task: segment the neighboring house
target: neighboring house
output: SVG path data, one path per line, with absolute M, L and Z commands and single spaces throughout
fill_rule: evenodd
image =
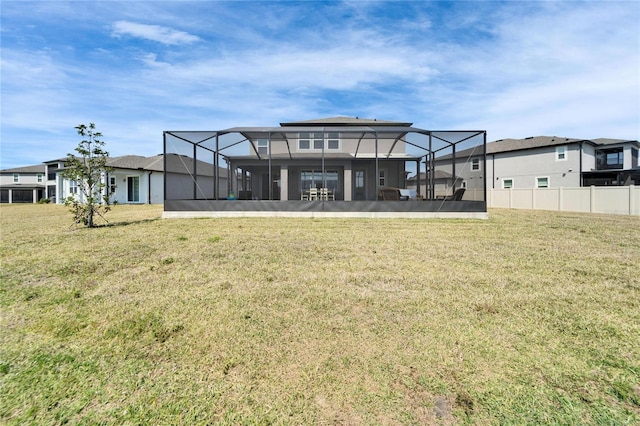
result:
M 105 190 L 109 193 L 111 202 L 122 204 L 159 204 L 163 202 L 164 196 L 164 177 L 165 157 L 161 154 L 156 156 L 149 157 L 130 155 L 109 158 L 106 163 L 112 170 L 104 175 Z M 2 181 L 1 188 L 2 202 L 36 202 L 40 199 L 47 198 L 56 203 L 63 204 L 65 199 L 72 195 L 80 196 L 77 182 L 63 177 L 61 172 L 64 168 L 66 157 L 46 162 L 42 165 L 32 166 L 1 171 Z M 167 160 L 167 168 L 171 174 L 179 178 L 183 172 L 182 165 L 191 160 L 177 155 L 168 155 Z M 198 175 L 202 179 L 213 176 L 213 171 L 203 166 L 199 168 Z M 220 180 L 220 191 L 227 191 L 227 178 L 224 174 Z M 191 175 L 182 178 L 191 182 Z
M 420 188 L 420 193 L 424 194 L 428 193 L 427 182 L 433 182 L 433 190 L 436 198 L 447 196 L 452 194 L 455 188 L 462 186 L 462 178 L 456 178 L 450 173 L 443 170 L 435 170 L 431 180 L 426 172 L 422 172 L 418 175 L 419 179 L 414 175 L 407 178 L 407 189 L 418 190 L 418 179 L 421 183 Z
M 353 213 L 365 211 L 372 213 L 409 210 L 422 213 L 454 210 L 460 213 L 469 212 L 486 214 L 485 200 L 470 200 L 476 203 L 451 205 L 440 202 L 435 204 L 435 197 L 427 196 L 419 191 L 397 193 L 410 194 L 409 198 L 426 202 L 401 205 L 387 204 L 382 189 L 408 190 L 407 175 L 412 171 L 424 169 L 423 163 L 440 150 L 485 145 L 486 131 L 431 131 L 413 127 L 412 123 L 348 117 L 332 117 L 323 119 L 281 123 L 279 127 L 238 127 L 215 131 L 164 131 L 164 153 L 177 153 L 228 170 L 232 185 L 229 189 L 240 202 L 231 203 L 217 202 L 229 195 L 204 188 L 205 180 L 192 182 L 190 188 L 180 184 L 180 190 L 174 190 L 174 179 L 167 175 L 167 196 L 165 200 L 165 217 L 170 216 L 169 211 L 184 216 L 184 212 L 223 211 L 227 214 L 265 212 L 309 215 L 332 212 Z M 316 200 L 316 190 L 329 195 L 317 199 L 331 203 L 308 203 Z M 416 188 L 420 188 L 420 182 L 416 182 Z M 208 188 L 216 187 L 210 182 Z
M 434 171 L 446 172 L 456 176 L 456 185 L 466 188 L 469 193 L 482 191 L 486 182 L 488 189 L 574 187 L 587 186 L 612 186 L 640 184 L 640 171 L 638 161 L 640 143 L 636 140 L 600 139 L 587 140 L 559 137 L 539 136 L 522 139 L 504 139 L 486 144 L 486 164 L 483 160 L 483 153 L 477 149 L 468 149 L 434 158 Z
M 46 170 L 44 164 L 0 170 L 0 203 L 34 203 L 46 197 Z

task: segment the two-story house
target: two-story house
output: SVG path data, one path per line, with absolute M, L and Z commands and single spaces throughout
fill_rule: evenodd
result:
M 485 185 L 490 189 L 574 187 L 589 186 L 607 186 L 640 184 L 640 171 L 638 163 L 638 154 L 640 143 L 636 140 L 600 139 L 579 139 L 551 136 L 539 136 L 520 139 L 502 139 L 486 144 L 486 164 L 482 162 L 483 154 L 477 150 L 469 149 L 435 158 L 434 163 L 435 170 L 452 173 L 451 159 L 455 158 L 455 186 L 464 187 L 469 192 L 480 191 Z
M 231 215 L 241 214 L 308 215 L 354 215 L 365 213 L 382 216 L 389 213 L 408 213 L 403 217 L 428 217 L 427 213 L 442 212 L 472 213 L 486 216 L 485 199 L 476 199 L 454 205 L 432 197 L 432 192 L 408 191 L 407 176 L 414 170 L 424 169 L 425 159 L 433 156 L 435 152 L 485 145 L 487 133 L 481 130 L 453 131 L 432 131 L 414 127 L 412 123 L 353 117 L 331 117 L 321 119 L 280 123 L 280 127 L 237 127 L 213 131 L 164 131 L 164 152 L 188 157 L 198 162 L 229 169 L 232 185 L 230 191 L 238 202 L 227 203 L 228 196 L 213 189 L 216 185 L 207 184 L 207 180 L 194 180 L 188 188 L 176 183 L 171 176 L 166 175 L 165 217 L 204 213 Z M 388 204 L 384 202 L 397 200 L 425 201 L 420 203 Z M 188 175 L 186 168 L 182 176 Z
M 0 170 L 0 203 L 35 203 L 42 199 L 47 198 L 47 192 L 46 169 L 43 164 Z

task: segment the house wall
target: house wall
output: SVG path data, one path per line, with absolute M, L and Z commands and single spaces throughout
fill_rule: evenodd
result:
M 486 174 L 470 171 L 470 165 L 456 170 L 456 174 L 466 180 L 468 185 L 475 178 L 476 184 L 468 186 L 473 190 L 482 187 L 480 176 L 485 176 L 488 188 L 502 189 L 504 181 L 508 178 L 512 180 L 514 188 L 535 188 L 537 177 L 548 177 L 549 187 L 567 187 L 580 185 L 580 153 L 578 144 L 564 145 L 566 149 L 565 160 L 558 160 L 555 146 L 527 150 L 499 153 L 487 155 Z
M 17 173 L 19 181 L 15 184 L 13 179 L 14 173 L 2 173 L 0 176 L 0 186 L 24 185 L 28 185 L 32 186 L 37 185 L 44 185 L 46 182 L 46 177 L 44 173 L 44 166 L 42 173 Z M 42 181 L 38 183 L 38 174 L 42 175 Z
M 583 144 L 582 167 L 582 171 L 590 171 L 596 169 L 596 147 L 590 144 Z
M 341 133 L 339 140 L 339 149 L 335 150 L 326 148 L 328 138 L 325 134 L 325 153 L 355 153 L 357 149 L 358 154 L 371 154 L 375 153 L 375 135 L 368 134 L 360 141 L 360 134 L 355 134 Z M 289 149 L 294 153 L 315 153 L 320 152 L 323 150 L 305 149 L 299 149 L 299 139 L 296 133 L 288 134 L 289 140 L 289 147 L 281 136 L 277 135 L 272 136 L 271 143 L 271 150 L 272 154 L 287 154 Z M 405 148 L 404 143 L 399 142 L 394 145 L 394 139 L 381 139 L 378 139 L 378 153 L 386 153 L 390 151 L 393 153 L 405 153 Z M 255 156 L 254 148 L 249 147 L 250 154 Z M 313 141 L 312 139 L 309 146 L 313 147 Z

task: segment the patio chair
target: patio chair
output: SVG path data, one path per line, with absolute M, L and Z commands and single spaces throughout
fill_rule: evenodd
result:
M 379 193 L 380 191 L 379 198 L 379 199 L 387 201 L 388 200 L 394 201 L 398 201 L 401 200 L 399 188 L 380 188 Z
M 317 188 L 310 188 L 309 193 L 309 200 L 318 200 L 318 192 Z
M 465 188 L 458 188 L 453 194 L 453 195 L 445 197 L 444 199 L 447 201 L 461 201 L 465 191 Z

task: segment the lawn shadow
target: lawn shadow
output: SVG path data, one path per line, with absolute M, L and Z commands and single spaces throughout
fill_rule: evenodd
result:
M 156 218 L 148 219 L 132 220 L 128 221 L 112 222 L 107 223 L 94 226 L 96 227 L 94 228 L 113 227 L 119 227 L 140 224 L 147 223 L 151 223 L 160 220 L 160 216 Z

